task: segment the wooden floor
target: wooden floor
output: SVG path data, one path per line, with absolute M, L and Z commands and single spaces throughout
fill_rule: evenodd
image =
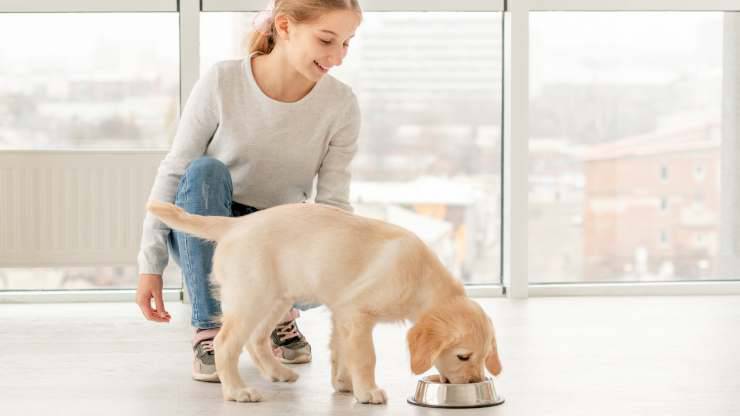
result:
M 377 380 L 388 391 L 389 403 L 384 406 L 358 405 L 350 395 L 333 393 L 329 380 L 327 311 L 322 308 L 305 313 L 298 323 L 314 347 L 314 362 L 295 367 L 302 376 L 295 384 L 276 384 L 263 381 L 244 354 L 239 367 L 245 380 L 260 388 L 267 401 L 256 404 L 223 402 L 219 385 L 193 381 L 190 377 L 191 353 L 188 305 L 168 303 L 173 319 L 170 324 L 156 324 L 143 320 L 135 304 L 80 304 L 0 305 L 0 340 L 4 352 L 0 362 L 0 415 L 180 415 L 372 415 L 381 414 L 404 415 L 651 415 L 740 415 L 740 296 L 709 297 L 628 297 L 535 298 L 526 300 L 480 299 L 496 323 L 504 371 L 495 382 L 507 401 L 499 407 L 467 410 L 442 410 L 413 407 L 404 401 L 414 390 L 416 377 L 410 373 L 403 325 L 383 325 L 375 331 L 378 359 Z

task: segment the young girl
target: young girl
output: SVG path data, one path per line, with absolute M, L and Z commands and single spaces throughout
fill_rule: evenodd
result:
M 311 196 L 314 177 L 318 176 L 316 202 L 333 205 L 351 211 L 349 201 L 350 163 L 356 153 L 360 124 L 359 106 L 351 88 L 327 74 L 332 67 L 340 65 L 362 17 L 357 0 L 275 0 L 255 21 L 255 31 L 249 37 L 249 56 L 241 60 L 226 60 L 213 65 L 196 83 L 184 108 L 172 148 L 161 163 L 149 199 L 173 202 L 188 212 L 201 215 L 240 216 L 281 204 L 305 201 Z M 172 230 L 147 212 L 138 259 L 140 275 L 136 300 L 146 318 L 156 322 L 170 322 L 162 298 L 162 275 L 170 252 L 181 268 L 192 303 L 193 349 L 193 379 L 218 382 L 214 361 L 213 339 L 218 332 L 220 304 L 212 295 L 209 278 L 214 247 L 212 243 Z M 310 346 L 296 326 L 297 310 L 293 307 L 272 333 L 273 351 L 284 363 L 307 363 L 311 358 Z M 152 310 L 151 297 L 157 306 Z

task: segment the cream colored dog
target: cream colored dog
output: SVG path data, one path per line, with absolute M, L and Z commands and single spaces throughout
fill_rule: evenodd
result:
M 215 340 L 216 365 L 225 399 L 246 402 L 261 401 L 260 394 L 243 383 L 236 365 L 243 345 L 263 376 L 274 381 L 295 381 L 299 375 L 283 365 L 272 355 L 269 344 L 269 333 L 295 302 L 322 303 L 331 310 L 333 326 L 331 340 L 332 383 L 336 391 L 351 392 L 360 403 L 386 403 L 386 393 L 375 384 L 375 360 L 372 329 L 379 322 L 410 320 L 415 323 L 407 335 L 412 371 L 418 375 L 436 366 L 441 382 L 462 383 L 481 381 L 485 376 L 484 366 L 495 376 L 501 371 L 493 325 L 481 307 L 466 296 L 462 284 L 451 276 L 432 251 L 414 234 L 398 226 L 353 214 L 330 206 L 304 203 L 282 205 L 237 218 L 193 215 L 172 204 L 152 201 L 146 208 L 170 227 L 216 242 L 212 274 L 222 306 L 221 329 Z

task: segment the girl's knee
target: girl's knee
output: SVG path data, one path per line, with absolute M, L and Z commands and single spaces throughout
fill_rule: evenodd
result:
M 186 198 L 178 195 L 182 192 L 195 192 L 203 198 L 210 199 L 215 198 L 219 200 L 230 200 L 233 190 L 232 179 L 229 171 L 225 164 L 219 160 L 208 156 L 204 156 L 194 160 L 189 164 L 181 181 L 177 199 L 193 199 L 192 197 Z
M 226 180 L 231 181 L 230 174 L 225 164 L 218 159 L 208 156 L 203 156 L 192 161 L 186 169 L 185 174 L 191 178 L 198 178 L 204 180 Z

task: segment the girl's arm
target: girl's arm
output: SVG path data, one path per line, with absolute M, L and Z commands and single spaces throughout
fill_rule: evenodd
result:
M 149 198 L 151 200 L 174 202 L 180 179 L 191 161 L 205 154 L 206 149 L 218 125 L 220 112 L 218 108 L 217 92 L 219 79 L 219 68 L 215 64 L 197 81 L 185 105 L 179 121 L 176 134 L 170 150 L 160 164 Z M 156 274 L 161 275 L 168 262 L 168 251 L 166 239 L 171 229 L 151 214 L 147 212 L 144 220 L 140 251 L 138 257 L 139 273 Z
M 351 212 L 354 210 L 349 202 L 349 192 L 351 177 L 350 164 L 357 151 L 361 119 L 359 107 L 356 96 L 352 93 L 346 110 L 339 120 L 339 128 L 330 139 L 329 148 L 323 159 L 318 171 L 316 202 L 335 206 Z

